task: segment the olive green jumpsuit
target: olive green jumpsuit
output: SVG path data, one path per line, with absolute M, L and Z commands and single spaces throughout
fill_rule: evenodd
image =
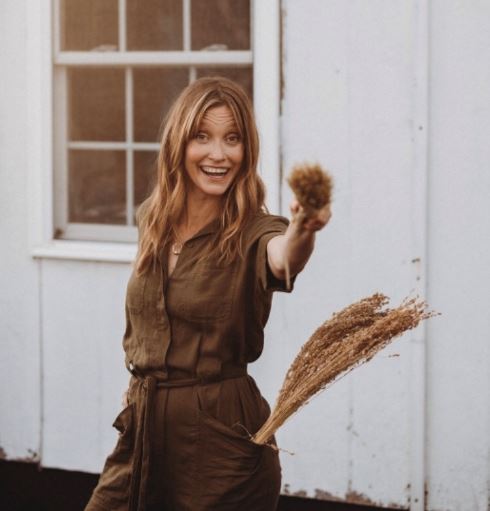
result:
M 258 446 L 249 440 L 270 414 L 270 409 L 251 376 L 247 375 L 247 364 L 257 359 L 263 350 L 263 331 L 269 316 L 273 290 L 285 290 L 284 282 L 275 279 L 267 265 L 267 243 L 273 237 L 286 231 L 287 219 L 260 212 L 249 225 L 244 234 L 244 257 L 229 265 L 220 266 L 210 258 L 203 259 L 201 255 L 207 243 L 211 243 L 218 228 L 218 221 L 211 222 L 184 244 L 173 273 L 168 277 L 165 257 L 145 276 L 130 275 L 126 300 L 126 329 L 123 341 L 127 367 L 132 373 L 129 392 L 129 406 L 120 413 L 113 424 L 121 432 L 115 450 L 107 459 L 101 477 L 85 511 L 109 510 L 114 511 L 273 511 L 276 507 L 280 490 L 281 472 L 277 451 L 269 446 Z

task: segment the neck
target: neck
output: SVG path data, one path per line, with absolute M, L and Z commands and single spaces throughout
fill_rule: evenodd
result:
M 217 196 L 216 198 L 207 196 L 203 197 L 190 193 L 186 202 L 185 210 L 181 220 L 178 225 L 178 229 L 183 235 L 186 238 L 192 235 L 218 216 L 220 209 L 221 201 L 221 197 Z

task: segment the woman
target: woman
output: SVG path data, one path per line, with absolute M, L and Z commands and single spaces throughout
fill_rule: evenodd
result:
M 258 137 L 250 102 L 241 87 L 224 78 L 203 78 L 193 83 L 182 92 L 169 113 L 162 136 L 156 188 L 138 211 L 139 248 L 135 269 L 128 283 L 126 306 L 127 325 L 123 341 L 127 366 L 132 375 L 128 392 L 128 403 L 113 424 L 121 433 L 115 451 L 108 457 L 98 485 L 85 511 L 104 510 L 162 510 L 171 511 L 223 510 L 271 511 L 276 507 L 280 489 L 280 467 L 277 451 L 268 446 L 258 446 L 248 439 L 264 422 L 271 410 L 245 368 L 262 354 L 264 327 L 269 315 L 273 290 L 285 290 L 285 257 L 294 276 L 304 267 L 313 249 L 315 232 L 327 223 L 331 214 L 327 207 L 314 218 L 302 223 L 265 213 L 264 187 L 257 173 Z M 301 209 L 296 202 L 292 206 L 293 215 Z

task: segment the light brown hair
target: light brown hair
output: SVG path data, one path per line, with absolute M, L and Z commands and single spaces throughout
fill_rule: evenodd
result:
M 219 262 L 228 263 L 242 254 L 243 234 L 247 222 L 260 211 L 264 209 L 265 192 L 263 183 L 257 173 L 257 164 L 259 149 L 259 140 L 251 103 L 245 91 L 236 83 L 228 79 L 220 77 L 206 77 L 195 81 L 183 90 L 172 106 L 165 120 L 157 163 L 157 175 L 156 184 L 151 194 L 142 204 L 138 211 L 137 217 L 139 228 L 139 247 L 136 262 L 137 274 L 144 274 L 169 247 L 176 235 L 175 228 L 185 211 L 187 188 L 187 179 L 184 164 L 186 145 L 197 133 L 204 115 L 210 108 L 226 105 L 232 113 L 240 136 L 244 146 L 244 155 L 242 165 L 235 179 L 222 198 L 222 208 L 219 217 L 219 228 L 215 238 L 203 254 L 203 258 L 216 253 Z

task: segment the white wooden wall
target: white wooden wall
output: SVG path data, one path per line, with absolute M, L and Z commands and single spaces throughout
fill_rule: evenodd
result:
M 490 1 L 422 0 L 283 0 L 283 84 L 281 138 L 285 173 L 298 161 L 316 160 L 332 170 L 336 184 L 332 224 L 319 236 L 315 253 L 291 296 L 277 296 L 267 335 L 265 354 L 251 369 L 268 400 L 273 401 L 290 361 L 314 328 L 336 310 L 379 289 L 398 301 L 412 290 L 419 290 L 443 316 L 404 338 L 314 400 L 278 433 L 279 444 L 295 455 L 282 454 L 284 493 L 424 509 L 424 482 L 427 510 L 486 511 L 489 505 L 490 441 L 489 259 L 490 255 Z M 31 258 L 35 242 L 33 208 L 38 196 L 32 160 L 43 140 L 26 140 L 34 112 L 28 96 L 34 36 L 27 28 L 34 0 L 2 0 L 0 7 L 0 191 L 0 343 L 3 369 L 0 373 L 0 455 L 10 459 L 40 460 L 43 466 L 98 472 L 116 437 L 110 425 L 119 407 L 120 395 L 127 381 L 120 345 L 124 327 L 123 300 L 130 264 Z M 283 188 L 283 212 L 287 212 L 289 191 Z

